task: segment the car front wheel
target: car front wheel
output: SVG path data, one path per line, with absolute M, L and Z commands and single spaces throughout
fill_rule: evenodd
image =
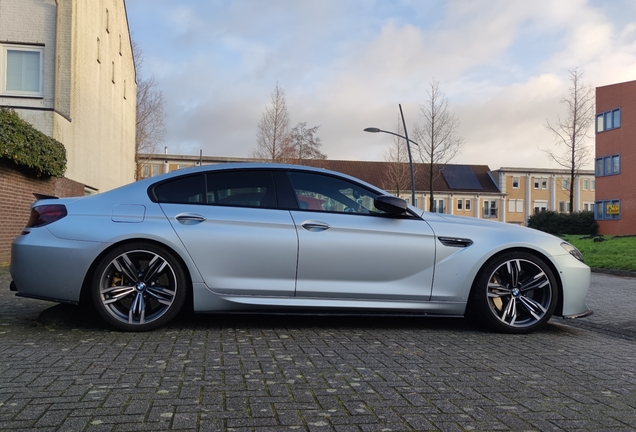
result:
M 553 273 L 548 265 L 540 258 L 533 254 L 525 252 L 512 252 L 499 257 L 487 264 L 478 275 L 473 291 L 472 301 L 478 315 L 496 330 L 507 333 L 527 333 L 535 330 L 545 325 L 552 315 L 556 306 L 558 298 L 557 284 Z
M 98 312 L 108 323 L 119 329 L 127 331 L 145 331 L 154 329 L 167 323 L 177 315 L 183 306 L 186 296 L 186 278 L 179 262 L 170 251 L 160 246 L 149 243 L 134 243 L 115 248 L 102 258 L 95 271 L 92 283 L 92 297 Z

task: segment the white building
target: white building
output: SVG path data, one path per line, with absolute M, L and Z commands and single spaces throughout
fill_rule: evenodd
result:
M 85 185 L 87 193 L 108 190 L 133 181 L 135 169 L 134 155 L 135 139 L 136 79 L 124 0 L 0 0 L 0 106 L 14 109 L 20 116 L 41 131 L 63 143 L 67 152 L 67 166 L 66 177 Z

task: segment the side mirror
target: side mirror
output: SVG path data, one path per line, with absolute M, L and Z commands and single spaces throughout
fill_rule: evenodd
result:
M 380 195 L 374 199 L 374 204 L 376 208 L 380 210 L 385 212 L 390 215 L 395 215 L 402 214 L 407 211 L 408 206 L 405 200 L 398 197 L 387 195 Z

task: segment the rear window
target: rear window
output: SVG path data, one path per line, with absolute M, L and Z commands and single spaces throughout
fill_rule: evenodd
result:
M 203 175 L 182 177 L 160 184 L 154 188 L 154 194 L 157 201 L 161 203 L 165 203 L 200 204 L 205 203 L 205 188 Z

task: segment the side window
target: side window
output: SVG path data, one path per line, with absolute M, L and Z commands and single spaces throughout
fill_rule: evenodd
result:
M 161 203 L 201 204 L 205 203 L 205 188 L 203 175 L 196 175 L 194 176 L 180 177 L 160 184 L 154 188 L 154 195 L 157 201 Z
M 228 171 L 212 172 L 207 174 L 207 203 L 213 205 L 247 207 L 272 208 L 278 208 L 277 201 L 272 175 L 270 171 L 252 170 L 241 170 L 239 171 Z
M 374 200 L 379 194 L 346 180 L 316 173 L 297 172 L 291 171 L 288 175 L 300 209 L 329 212 L 363 214 L 383 214 L 384 212 L 374 207 Z

